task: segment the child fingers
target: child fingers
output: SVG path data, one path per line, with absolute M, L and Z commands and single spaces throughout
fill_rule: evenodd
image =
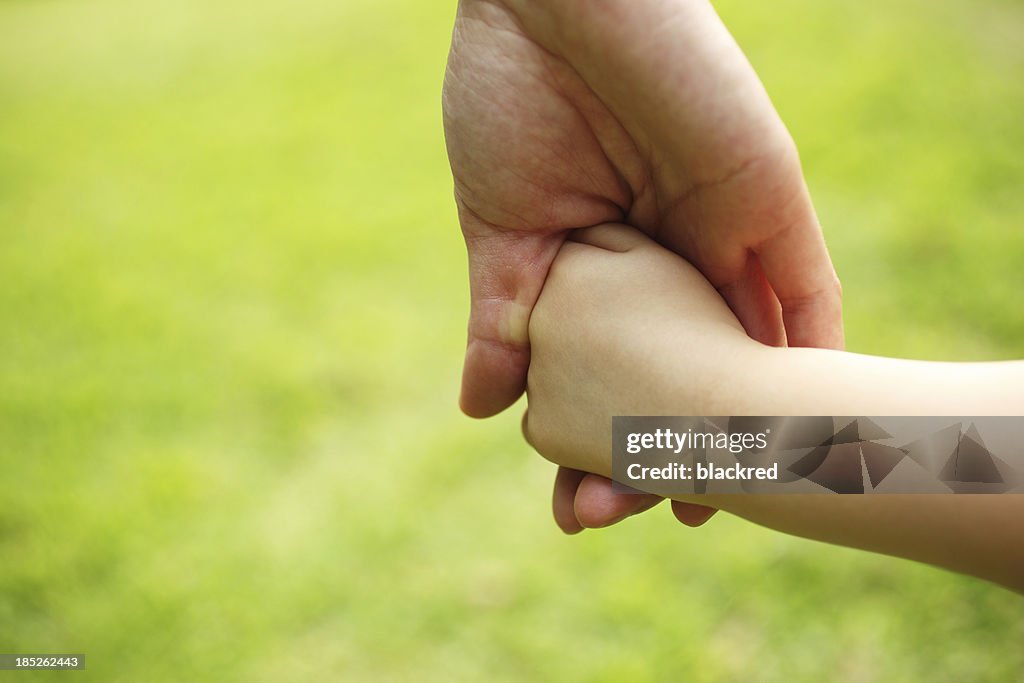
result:
M 661 497 L 651 494 L 623 494 L 614 491 L 612 481 L 602 476 L 594 474 L 586 474 L 579 483 L 575 495 L 574 513 L 577 520 L 585 528 L 600 528 L 613 525 L 628 517 L 650 509 L 662 501 Z
M 691 527 L 699 527 L 708 521 L 717 511 L 715 508 L 697 504 L 673 500 L 671 506 L 673 513 L 679 522 Z

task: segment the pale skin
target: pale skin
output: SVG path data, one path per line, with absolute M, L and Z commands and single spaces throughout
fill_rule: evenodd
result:
M 1024 415 L 1024 361 L 989 363 L 942 363 L 901 360 L 819 349 L 773 348 L 748 337 L 739 321 L 712 285 L 686 261 L 636 231 L 620 225 L 606 225 L 579 231 L 560 249 L 528 326 L 532 349 L 524 433 L 540 454 L 561 466 L 609 476 L 611 467 L 610 420 L 615 415 Z M 1024 495 L 891 495 L 857 496 L 801 495 L 696 496 L 680 500 L 706 504 L 770 528 L 800 536 L 916 560 L 985 579 L 1024 593 Z
M 550 265 L 569 231 L 614 221 L 633 225 L 694 264 L 722 296 L 750 336 L 770 345 L 842 348 L 841 293 L 804 180 L 795 146 L 753 69 L 707 0 L 460 0 L 443 92 L 444 125 L 460 221 L 469 252 L 471 308 L 460 404 L 468 415 L 485 418 L 507 408 L 524 392 L 530 357 L 527 324 Z M 556 478 L 555 516 L 566 532 L 607 524 L 657 503 L 658 498 L 625 498 L 613 495 L 606 479 L 562 468 Z M 695 525 L 714 512 L 705 507 L 680 504 L 673 506 L 680 519 Z M 634 304 L 643 308 L 645 292 Z

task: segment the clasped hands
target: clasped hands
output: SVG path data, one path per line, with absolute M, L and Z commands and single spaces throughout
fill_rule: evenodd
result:
M 506 409 L 529 387 L 524 433 L 541 454 L 559 464 L 553 499 L 556 522 L 567 533 L 610 524 L 657 504 L 657 496 L 621 496 L 611 491 L 608 419 L 613 414 L 658 414 L 668 398 L 691 414 L 730 414 L 742 399 L 726 391 L 738 367 L 773 345 L 842 348 L 841 293 L 803 177 L 795 145 L 749 63 L 707 0 L 462 0 L 459 5 L 443 93 L 444 124 L 460 222 L 469 253 L 471 314 L 460 404 L 468 415 L 484 418 Z M 714 511 L 702 505 L 673 501 L 673 512 L 685 524 L 702 524 Z

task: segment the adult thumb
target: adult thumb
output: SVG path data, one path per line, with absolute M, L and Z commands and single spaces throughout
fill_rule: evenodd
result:
M 548 271 L 565 236 L 502 230 L 464 213 L 461 217 L 469 258 L 471 306 L 459 407 L 470 417 L 487 417 L 500 412 L 515 402 L 525 389 L 530 355 L 528 331 L 530 313 L 538 298 Z

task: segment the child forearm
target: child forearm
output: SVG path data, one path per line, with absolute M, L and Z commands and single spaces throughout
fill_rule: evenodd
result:
M 717 507 L 767 527 L 809 538 L 909 558 L 985 578 L 1024 592 L 1024 495 L 883 495 L 861 496 L 810 495 L 693 496 L 685 499 Z M 732 397 L 731 414 L 772 415 L 1024 415 L 1024 362 L 990 363 L 936 363 L 898 360 L 811 349 L 770 349 L 759 346 L 737 382 L 745 388 Z
M 758 346 L 752 349 L 746 372 L 748 390 L 735 408 L 748 414 L 811 415 L 1024 415 L 1024 361 L 980 363 L 953 363 L 906 360 L 816 349 L 780 349 Z
M 526 437 L 541 454 L 560 465 L 609 477 L 612 469 L 610 426 L 615 415 L 752 416 L 914 416 L 991 416 L 1024 414 L 1024 362 L 982 364 L 905 361 L 823 350 L 770 348 L 752 340 L 716 291 L 689 264 L 634 231 L 613 225 L 584 231 L 560 250 L 530 320 L 531 362 L 528 386 L 529 409 L 523 424 Z M 769 527 L 806 537 L 905 557 L 980 576 L 1024 592 L 1024 495 L 755 495 L 679 497 L 717 507 Z

